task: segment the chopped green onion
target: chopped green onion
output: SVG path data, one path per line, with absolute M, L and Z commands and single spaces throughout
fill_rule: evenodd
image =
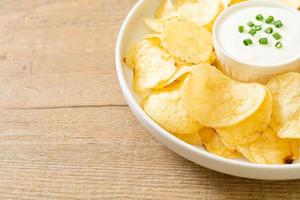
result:
M 284 25 L 283 24 L 280 20 L 276 20 L 276 22 L 275 20 L 273 24 L 278 28 L 280 28 Z
M 276 48 L 281 49 L 283 46 L 281 42 L 277 42 L 275 45 Z
M 253 42 L 251 39 L 247 38 L 248 39 L 243 40 L 243 42 L 245 46 L 248 46 L 254 43 Z
M 265 33 L 269 34 L 273 33 L 273 28 L 271 27 L 269 27 L 265 29 Z
M 266 23 L 269 24 L 273 23 L 274 19 L 274 17 L 273 16 L 269 16 L 266 20 Z
M 260 38 L 259 41 L 260 44 L 263 45 L 267 45 L 268 43 L 268 38 Z
M 253 28 L 249 30 L 249 35 L 250 33 L 253 37 L 256 33 L 256 32 L 255 28 Z
M 242 33 L 244 32 L 244 26 L 239 26 L 238 29 L 239 32 Z
M 256 17 L 257 20 L 259 21 L 263 21 L 264 18 L 262 14 L 258 14 Z
M 254 28 L 256 31 L 260 31 L 262 28 L 262 26 L 260 25 L 255 25 Z
M 277 40 L 281 39 L 283 37 L 277 32 L 273 34 L 273 37 Z
M 256 25 L 251 21 L 250 21 L 246 24 L 250 27 L 252 27 Z

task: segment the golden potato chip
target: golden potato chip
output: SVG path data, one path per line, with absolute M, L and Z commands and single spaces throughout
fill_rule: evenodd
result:
M 177 69 L 175 63 L 174 58 L 162 49 L 159 45 L 159 40 L 144 40 L 138 44 L 136 50 L 136 64 L 134 70 L 134 75 L 133 86 L 135 91 L 139 93 L 143 93 L 147 91 L 156 87 L 162 83 L 167 81 L 176 73 Z
M 136 54 L 136 45 L 131 46 L 128 50 L 127 53 L 124 58 L 124 61 L 127 65 L 128 66 L 133 69 L 135 66 L 136 62 L 135 58 Z
M 238 151 L 237 147 L 234 145 L 225 140 L 221 137 L 219 137 L 223 144 L 229 149 L 234 151 Z
M 257 111 L 243 121 L 235 125 L 223 128 L 217 128 L 216 130 L 219 135 L 227 141 L 228 141 L 232 144 L 237 145 L 244 145 L 255 142 L 261 135 L 263 131 L 267 128 L 269 124 L 271 119 L 272 107 L 272 97 L 268 89 L 266 87 L 267 94 L 263 102 L 260 106 Z
M 295 9 L 300 9 L 300 0 L 278 0 L 281 2 L 292 7 L 297 8 Z
M 143 102 L 143 108 L 148 115 L 155 121 L 165 129 L 175 134 L 192 134 L 196 132 L 202 128 L 200 124 L 189 117 L 183 105 L 182 96 L 182 89 L 183 81 L 173 84 L 159 91 L 155 91 L 147 98 Z
M 162 34 L 161 41 L 162 39 L 162 46 L 172 55 L 176 58 L 183 61 L 196 64 L 201 63 L 209 62 L 213 49 L 213 45 L 211 33 L 206 29 L 198 26 L 192 23 L 187 22 L 180 20 L 172 20 L 167 23 L 165 28 Z
M 178 67 L 192 66 L 194 64 L 190 63 L 183 61 L 180 60 L 175 58 L 175 65 Z
M 199 131 L 200 138 L 205 149 L 209 152 L 223 157 L 230 158 L 237 158 L 241 157 L 240 153 L 238 151 L 227 148 L 222 142 L 220 138 L 213 129 L 209 128 L 204 128 Z
M 175 0 L 176 4 L 177 7 L 181 6 L 187 3 L 196 3 L 199 1 L 197 0 Z
M 190 116 L 204 126 L 218 128 L 226 127 L 234 125 L 244 120 L 254 113 L 260 106 L 264 100 L 266 95 L 266 90 L 264 86 L 256 83 L 240 83 L 230 79 L 214 67 L 208 64 L 199 64 L 200 67 L 194 68 L 191 74 L 185 83 L 183 95 L 184 105 Z
M 276 134 L 272 129 L 268 128 L 263 133 L 256 142 L 248 145 L 242 146 L 238 146 L 238 148 L 245 157 L 252 162 L 262 164 L 291 164 L 294 160 L 298 158 L 298 146 L 296 140 L 284 139 L 279 138 Z
M 224 7 L 220 0 L 198 0 L 197 3 L 187 3 L 179 7 L 177 11 L 178 16 L 190 22 L 192 22 L 198 25 L 199 26 L 204 26 L 209 25 L 215 20 L 217 16 L 224 8 Z
M 201 145 L 202 143 L 200 136 L 198 132 L 195 132 L 191 134 L 174 134 L 175 136 L 189 144 L 196 145 Z
M 155 19 L 145 18 L 144 21 L 147 27 L 154 31 L 159 33 L 163 32 L 163 31 L 165 27 L 165 22 L 164 24 L 163 20 L 159 20 Z
M 282 138 L 300 138 L 300 73 L 288 73 L 277 77 L 271 80 L 267 85 L 271 92 L 273 97 L 273 112 L 272 117 L 271 126 L 275 132 L 277 132 L 278 136 Z
M 179 67 L 175 74 L 166 82 L 162 83 L 163 84 L 159 86 L 162 87 L 160 88 L 165 87 L 169 85 L 172 84 L 176 81 L 178 80 L 185 75 L 191 72 L 192 71 L 192 67 L 190 66 L 186 66 L 184 67 Z
M 159 19 L 163 18 L 161 19 L 173 17 L 176 13 L 175 12 L 175 7 L 172 2 L 172 0 L 162 0 L 161 4 L 156 12 L 155 17 L 155 18 Z

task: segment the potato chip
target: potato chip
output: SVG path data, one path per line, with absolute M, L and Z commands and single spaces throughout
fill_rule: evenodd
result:
M 135 66 L 136 62 L 135 58 L 136 54 L 136 45 L 131 46 L 128 50 L 127 53 L 124 58 L 124 61 L 127 65 L 128 66 L 133 69 Z
M 197 0 L 175 0 L 177 8 L 178 7 L 179 7 L 185 4 L 190 3 L 196 3 L 199 1 Z
M 169 18 L 173 17 L 176 13 L 175 12 L 175 7 L 172 2 L 172 0 L 162 0 L 161 4 L 157 10 L 155 16 L 155 18 L 160 19 Z
M 278 0 L 281 2 L 292 7 L 297 8 L 295 9 L 300 9 L 300 0 Z
M 272 129 L 268 128 L 263 133 L 256 142 L 249 145 L 243 146 L 238 146 L 238 148 L 245 157 L 252 162 L 262 164 L 291 164 L 294 160 L 298 158 L 298 146 L 296 140 L 284 139 L 279 138 L 276 134 Z
M 175 74 L 166 82 L 162 83 L 163 84 L 159 86 L 162 87 L 160 88 L 165 87 L 173 83 L 182 77 L 189 73 L 191 73 L 192 69 L 192 67 L 190 66 L 186 66 L 184 67 L 179 67 Z
M 235 125 L 229 127 L 221 128 L 217 128 L 216 130 L 219 135 L 227 141 L 228 141 L 232 144 L 237 145 L 244 145 L 255 142 L 261 135 L 263 131 L 267 128 L 271 119 L 272 107 L 272 97 L 268 89 L 266 87 L 267 94 L 263 102 L 260 106 L 257 111 L 243 121 Z
M 172 55 L 176 58 L 183 61 L 190 63 L 194 63 L 195 64 L 208 62 L 210 60 L 213 49 L 213 45 L 211 33 L 206 29 L 198 26 L 192 23 L 187 22 L 180 20 L 172 20 L 167 23 L 165 28 L 162 34 L 161 41 L 162 39 L 162 46 Z
M 136 54 L 135 59 L 136 57 L 136 64 L 134 70 L 134 75 L 133 86 L 135 91 L 139 93 L 143 93 L 148 91 L 167 81 L 176 73 L 177 69 L 175 65 L 175 61 L 173 57 L 163 50 L 159 45 L 159 40 L 144 40 L 137 45 Z
M 190 116 L 204 126 L 218 128 L 226 127 L 234 125 L 244 120 L 254 113 L 260 106 L 264 100 L 266 95 L 265 87 L 256 83 L 240 83 L 230 79 L 214 67 L 208 64 L 199 64 L 200 67 L 194 68 L 191 74 L 185 83 L 184 88 L 183 96 L 185 109 L 187 110 Z
M 209 128 L 204 128 L 199 131 L 200 138 L 205 149 L 209 152 L 223 157 L 230 158 L 237 158 L 241 157 L 240 153 L 238 151 L 227 148 L 222 142 L 220 138 L 213 129 Z
M 173 84 L 159 91 L 155 91 L 147 98 L 143 102 L 143 107 L 146 113 L 155 121 L 164 128 L 172 133 L 177 134 L 192 134 L 199 131 L 203 127 L 199 123 L 189 117 L 183 105 L 182 96 L 182 89 L 183 81 Z
M 300 138 L 300 73 L 288 73 L 277 77 L 271 80 L 267 85 L 271 92 L 273 97 L 273 112 L 272 117 L 271 126 L 278 135 L 279 137 L 284 138 Z
M 175 58 L 175 65 L 178 67 L 192 66 L 194 64 L 190 63 L 183 61 L 180 60 Z
M 197 3 L 187 3 L 179 7 L 177 11 L 178 16 L 190 22 L 192 22 L 198 25 L 199 26 L 204 26 L 212 24 L 212 23 L 220 12 L 224 9 L 224 7 L 220 0 L 198 0 Z
M 147 18 L 145 18 L 144 21 L 148 28 L 149 28 L 154 31 L 159 33 L 163 32 L 163 31 L 165 27 L 165 22 L 164 24 L 163 20 L 159 20 Z
M 189 144 L 196 145 L 201 145 L 202 143 L 200 136 L 198 132 L 195 132 L 191 134 L 174 134 L 175 136 Z

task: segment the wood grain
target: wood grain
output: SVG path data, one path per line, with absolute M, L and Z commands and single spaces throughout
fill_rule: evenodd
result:
M 0 8 L 0 130 L 0 199 L 210 199 L 300 199 L 300 181 L 257 181 L 237 178 L 211 171 L 194 164 L 173 153 L 155 140 L 139 123 L 126 105 L 120 92 L 114 70 L 114 42 L 122 21 L 136 0 L 29 0 L 25 1 L 1 0 Z

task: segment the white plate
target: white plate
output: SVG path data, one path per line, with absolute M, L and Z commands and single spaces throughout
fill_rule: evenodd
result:
M 300 179 L 300 162 L 289 165 L 266 165 L 250 163 L 243 160 L 236 160 L 224 158 L 209 153 L 199 147 L 188 144 L 178 139 L 170 133 L 163 129 L 150 118 L 147 115 L 141 108 L 139 103 L 140 99 L 134 93 L 131 86 L 132 74 L 131 70 L 123 63 L 123 57 L 128 48 L 133 44 L 141 40 L 144 35 L 151 32 L 144 24 L 143 19 L 147 17 L 153 17 L 154 13 L 160 2 L 160 0 L 139 0 L 127 16 L 121 28 L 117 41 L 115 53 L 115 58 L 117 73 L 121 89 L 132 111 L 143 125 L 147 128 L 149 132 L 163 144 L 178 154 L 200 165 L 216 171 L 236 176 L 248 178 L 270 180 L 277 180 Z

